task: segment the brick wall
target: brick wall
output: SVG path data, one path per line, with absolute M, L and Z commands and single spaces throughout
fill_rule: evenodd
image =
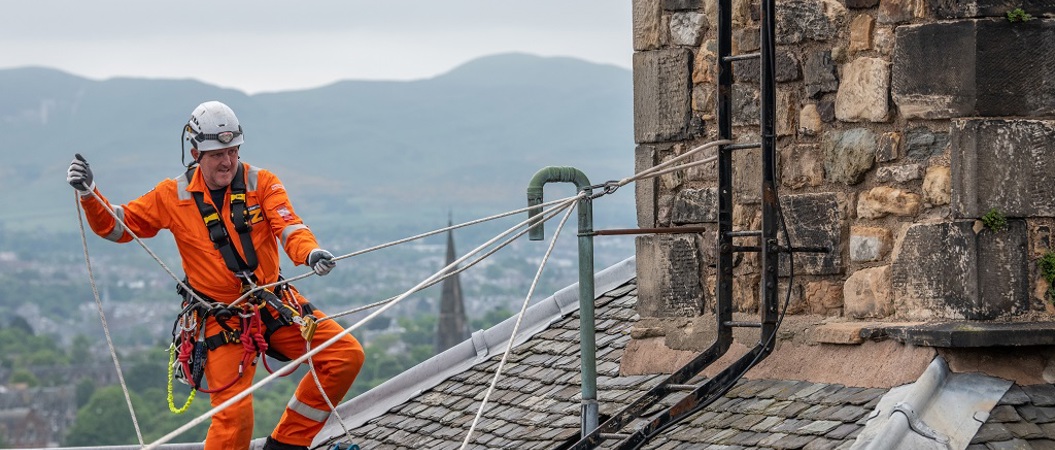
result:
M 777 119 L 780 195 L 793 243 L 799 246 L 829 246 L 836 250 L 828 255 L 797 254 L 790 312 L 875 320 L 991 319 L 1054 311 L 1036 261 L 1051 249 L 1055 210 L 1055 24 L 1055 3 L 1030 0 L 1015 3 L 1035 20 L 1011 23 L 1006 16 L 1009 2 L 990 0 L 790 0 L 777 2 Z M 717 5 L 715 0 L 633 0 L 636 168 L 643 170 L 715 138 Z M 714 232 L 696 235 L 650 236 L 638 238 L 639 313 L 645 317 L 681 317 L 706 314 L 714 304 Z M 713 224 L 716 220 L 716 175 L 712 164 L 636 185 L 638 223 L 642 228 Z M 739 142 L 758 142 L 759 68 L 757 60 L 734 63 L 734 135 Z M 760 168 L 759 149 L 735 154 L 734 228 L 760 228 Z M 750 0 L 733 0 L 734 54 L 759 50 L 759 4 Z M 756 255 L 737 255 L 734 303 L 739 311 L 754 312 L 758 307 L 759 262 Z M 983 227 L 979 219 L 993 209 L 1008 217 L 1007 228 L 999 232 Z

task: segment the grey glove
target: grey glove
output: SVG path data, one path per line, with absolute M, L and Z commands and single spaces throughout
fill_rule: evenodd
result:
M 92 172 L 90 166 L 84 158 L 78 153 L 68 169 L 67 178 L 67 182 L 79 192 L 82 197 L 88 195 L 94 190 L 95 186 Z
M 310 252 L 306 262 L 309 267 L 311 267 L 316 274 L 322 276 L 327 274 L 335 267 L 336 263 L 332 254 L 326 250 L 320 248 L 316 248 Z

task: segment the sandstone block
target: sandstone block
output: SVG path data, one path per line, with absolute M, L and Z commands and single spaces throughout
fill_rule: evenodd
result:
M 872 39 L 874 24 L 874 20 L 869 14 L 861 14 L 854 18 L 850 26 L 850 35 L 849 50 L 855 52 L 869 50 L 872 48 Z
M 817 105 L 813 103 L 808 103 L 801 109 L 799 116 L 799 132 L 804 135 L 811 136 L 818 134 L 822 128 L 823 124 L 821 118 L 817 109 Z
M 854 273 L 846 280 L 843 290 L 843 309 L 844 315 L 857 319 L 870 318 L 882 318 L 890 316 L 894 313 L 893 297 L 891 291 L 890 265 L 863 269 Z
M 951 139 L 951 205 L 954 215 L 959 218 L 979 218 L 993 207 L 1010 217 L 1055 217 L 1055 197 L 1052 186 L 1055 186 L 1055 153 L 1055 121 L 984 119 L 953 120 Z
M 862 181 L 865 175 L 874 165 L 876 150 L 876 138 L 873 132 L 865 128 L 857 128 L 843 131 L 834 131 L 825 133 L 822 143 L 825 160 L 824 166 L 826 175 L 829 181 L 853 185 Z
M 661 22 L 662 13 L 660 0 L 640 0 L 632 2 L 633 42 L 634 51 L 643 51 L 657 49 L 663 44 Z
M 760 114 L 760 93 L 756 87 L 740 84 L 733 84 L 733 113 L 732 121 L 735 126 L 758 126 Z
M 843 305 L 843 299 L 842 284 L 828 281 L 816 281 L 807 283 L 805 287 L 805 299 L 808 309 L 811 314 L 825 315 L 840 315 Z
M 634 78 L 634 106 L 635 140 L 639 143 L 648 143 L 675 140 L 685 138 L 690 127 L 691 106 L 690 65 L 691 52 L 686 49 L 671 49 L 640 52 L 633 54 Z
M 879 27 L 874 30 L 873 46 L 877 52 L 884 56 L 889 56 L 893 53 L 896 41 L 894 31 L 888 27 Z
M 880 23 L 889 24 L 907 22 L 917 18 L 925 17 L 926 13 L 926 0 L 880 0 L 879 8 L 877 19 Z
M 891 250 L 893 241 L 892 233 L 889 229 L 874 227 L 863 227 L 855 226 L 851 228 L 849 247 L 850 259 L 854 262 L 864 262 L 877 261 L 881 260 L 887 256 Z
M 698 12 L 678 12 L 671 15 L 669 23 L 671 43 L 675 45 L 692 46 L 699 45 L 701 38 L 708 28 L 708 24 L 704 15 Z
M 704 293 L 700 275 L 702 262 L 693 237 L 681 235 L 677 236 L 656 236 L 641 236 L 636 239 L 636 252 L 639 262 L 637 269 L 639 299 L 636 308 L 640 317 L 692 317 L 703 313 Z
M 949 142 L 949 137 L 948 133 L 942 132 L 935 132 L 926 127 L 916 127 L 907 131 L 904 136 L 904 153 L 907 158 L 920 161 L 943 154 Z
M 637 223 L 639 227 L 647 228 L 656 227 L 656 207 L 657 181 L 655 177 L 650 179 L 640 180 L 635 183 L 635 200 L 637 216 Z M 657 163 L 657 155 L 659 151 L 656 145 L 646 145 L 638 145 L 635 149 L 635 173 L 654 167 Z
M 716 223 L 718 218 L 718 208 L 717 187 L 712 188 L 694 189 L 685 189 L 675 194 L 671 222 L 676 225 L 703 223 Z
M 981 17 L 1004 17 L 1008 11 L 1016 7 L 1020 7 L 1036 17 L 1055 14 L 1055 3 L 1043 0 L 1028 0 L 1013 2 L 1009 2 L 1005 0 L 928 0 L 928 6 L 937 18 L 946 19 Z
M 898 216 L 914 216 L 919 213 L 921 206 L 921 197 L 917 194 L 885 186 L 880 186 L 861 194 L 858 202 L 857 213 L 858 217 L 868 219 L 877 219 L 892 214 Z
M 698 49 L 694 60 L 692 80 L 693 84 L 703 84 L 716 85 L 717 81 L 716 65 L 717 45 L 716 41 L 712 40 L 707 40 Z
M 924 167 L 919 164 L 903 164 L 905 165 L 880 167 L 876 172 L 876 181 L 880 183 L 888 183 L 893 182 L 902 183 L 923 178 L 924 172 Z
M 929 203 L 933 205 L 944 205 L 949 204 L 951 197 L 951 171 L 949 167 L 945 166 L 933 166 L 928 168 L 922 186 L 924 199 Z
M 897 42 L 892 71 L 892 96 L 903 116 L 934 119 L 970 116 L 1055 116 L 1055 95 L 1038 94 L 1038 86 L 1051 86 L 1055 81 L 1055 54 L 1045 49 L 1055 44 L 1055 21 L 1041 20 L 1027 27 L 1016 27 L 1004 20 L 971 20 L 900 26 L 896 31 Z M 937 40 L 942 42 L 941 46 L 932 45 Z
M 792 90 L 778 90 L 777 94 L 776 117 L 776 129 L 778 137 L 789 136 L 794 136 L 796 129 L 796 120 L 798 116 L 799 109 L 796 91 Z
M 835 106 L 836 117 L 840 120 L 850 122 L 868 121 L 873 122 L 887 122 L 889 108 L 887 99 L 889 95 L 890 77 L 890 64 L 883 59 L 864 57 L 854 60 L 842 67 L 842 80 L 837 93 Z
M 822 154 L 818 146 L 810 144 L 801 144 L 793 147 L 785 147 L 781 149 L 781 180 L 783 185 L 791 189 L 799 189 L 804 187 L 819 186 L 824 182 L 824 170 Z
M 799 247 L 826 247 L 832 250 L 828 253 L 794 253 L 795 272 L 815 275 L 829 275 L 842 273 L 844 267 L 842 254 L 844 243 L 844 236 L 847 228 L 845 215 L 840 205 L 838 196 L 833 193 L 823 193 L 819 194 L 805 194 L 787 195 L 783 197 L 782 205 L 792 244 Z M 786 270 L 787 264 L 780 264 Z
M 839 1 L 831 0 L 808 1 L 804 0 L 791 0 L 782 3 L 776 14 L 776 39 L 778 44 L 794 44 L 805 40 L 826 41 L 838 35 L 839 27 L 846 19 L 846 10 Z
M 974 221 L 961 221 L 932 224 L 915 224 L 909 227 L 891 268 L 892 284 L 898 316 L 914 320 L 951 319 L 986 320 L 1027 311 L 1029 306 L 1026 250 L 1026 227 L 1022 221 L 1011 220 L 1005 232 L 973 231 Z

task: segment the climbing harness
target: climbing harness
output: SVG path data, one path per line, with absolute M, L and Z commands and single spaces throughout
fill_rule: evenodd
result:
M 233 247 L 226 228 L 215 207 L 205 202 L 203 192 L 192 192 L 193 197 L 204 222 L 210 238 L 215 247 L 221 254 L 226 266 L 239 278 L 250 278 L 258 263 L 255 250 L 250 232 L 252 227 L 246 199 L 246 184 L 243 164 L 238 163 L 235 175 L 230 184 L 230 207 L 231 221 L 239 237 L 244 255 L 244 260 Z M 192 165 L 185 174 L 188 184 L 192 181 L 197 169 L 197 165 Z

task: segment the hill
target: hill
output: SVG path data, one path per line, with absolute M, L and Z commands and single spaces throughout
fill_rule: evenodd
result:
M 90 80 L 47 68 L 0 69 L 0 151 L 5 157 L 0 171 L 0 226 L 10 229 L 57 228 L 71 230 L 73 194 L 64 181 L 64 172 L 74 153 L 82 153 L 91 162 L 100 189 L 114 201 L 123 202 L 149 190 L 160 179 L 181 173 L 179 134 L 191 110 L 200 102 L 213 99 L 227 102 L 238 114 L 246 133 L 242 159 L 277 172 L 291 192 L 300 212 L 314 224 L 344 225 L 412 222 L 426 215 L 445 218 L 449 209 L 458 210 L 460 218 L 523 207 L 527 182 L 538 169 L 548 165 L 578 166 L 595 182 L 627 176 L 633 170 L 632 85 L 630 70 L 572 59 L 506 54 L 476 59 L 434 78 L 412 81 L 343 81 L 315 89 L 251 95 L 190 80 L 128 79 Z M 632 217 L 632 196 L 623 196 L 610 211 L 629 222 Z

